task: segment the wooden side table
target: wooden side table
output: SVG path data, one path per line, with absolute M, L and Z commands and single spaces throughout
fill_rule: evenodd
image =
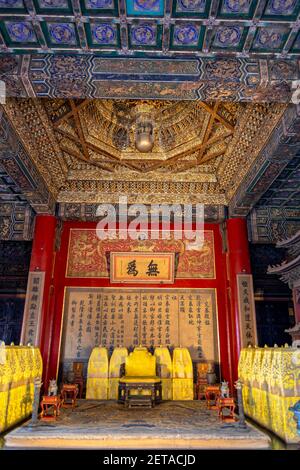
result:
M 78 385 L 79 391 L 79 397 L 81 400 L 83 392 L 84 381 L 83 377 L 77 376 L 75 376 L 74 381 L 75 384 Z
M 212 386 L 207 386 L 205 389 L 205 396 L 207 404 L 207 407 L 210 409 L 218 409 L 217 403 L 220 396 L 220 386 L 218 385 L 210 385 Z
M 73 365 L 74 378 L 74 382 L 73 383 L 78 385 L 79 392 L 78 395 L 81 400 L 84 386 L 83 370 L 84 366 L 85 365 L 81 362 L 74 362 Z
M 208 387 L 207 380 L 208 379 L 204 378 L 198 377 L 196 385 L 196 396 L 197 400 L 202 400 L 200 399 L 205 398 L 205 392 L 207 385 Z
M 59 395 L 55 395 L 49 396 L 46 395 L 42 397 L 41 406 L 42 411 L 40 419 L 46 421 L 52 420 L 56 420 L 60 413 L 61 401 Z M 51 411 L 52 409 L 52 413 L 49 413 L 49 407 Z
M 223 421 L 230 422 L 234 422 L 236 421 L 234 413 L 235 407 L 235 403 L 233 398 L 225 398 L 219 397 L 218 400 L 218 415 L 222 420 Z M 229 414 L 224 414 L 225 409 L 228 413 L 229 410 Z
M 62 403 L 61 407 L 66 408 L 72 408 L 72 411 L 76 406 L 76 398 L 78 394 L 78 385 L 76 384 L 63 384 L 61 391 Z

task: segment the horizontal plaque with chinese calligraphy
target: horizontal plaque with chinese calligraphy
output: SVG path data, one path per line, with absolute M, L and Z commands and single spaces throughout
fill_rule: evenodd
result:
M 141 344 L 147 347 L 166 346 L 172 349 L 177 346 L 188 347 L 193 361 L 200 361 L 219 362 L 217 317 L 216 308 L 216 293 L 214 288 L 133 288 L 111 288 L 67 287 L 65 295 L 63 329 L 61 347 L 61 363 L 65 371 L 76 361 L 81 361 L 86 364 L 94 346 L 100 345 L 112 349 L 119 346 L 132 348 Z
M 111 283 L 136 283 L 140 282 L 145 283 L 174 283 L 174 277 L 175 253 L 152 253 L 130 252 L 120 252 L 116 253 L 112 252 L 110 255 L 110 279 Z

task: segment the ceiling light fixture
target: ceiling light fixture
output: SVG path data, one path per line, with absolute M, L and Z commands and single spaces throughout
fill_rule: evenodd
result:
M 135 121 L 134 127 L 135 135 L 135 146 L 138 151 L 143 153 L 147 153 L 153 150 L 154 142 L 154 129 L 153 108 L 150 104 L 143 103 L 136 105 L 132 111 Z

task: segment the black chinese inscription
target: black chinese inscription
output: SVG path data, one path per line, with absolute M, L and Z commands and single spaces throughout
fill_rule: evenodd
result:
M 152 276 L 156 276 L 161 273 L 158 271 L 158 267 L 157 263 L 154 263 L 152 259 L 151 261 L 148 265 L 148 269 L 146 273 L 149 277 Z
M 129 275 L 133 275 L 134 277 L 138 275 L 138 272 L 136 268 L 136 260 L 132 260 L 134 261 L 130 261 L 127 266 L 127 274 Z

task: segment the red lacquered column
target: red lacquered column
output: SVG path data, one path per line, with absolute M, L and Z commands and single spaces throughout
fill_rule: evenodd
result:
M 51 301 L 51 292 L 53 291 L 52 282 L 52 276 L 54 257 L 54 247 L 56 224 L 56 217 L 52 215 L 36 215 L 35 227 L 30 266 L 30 272 L 43 272 L 45 276 L 44 281 L 44 287 L 41 302 L 39 344 L 43 360 L 43 375 L 45 375 L 49 359 L 50 333 L 51 319 L 49 313 L 49 309 Z
M 251 274 L 251 269 L 249 247 L 246 220 L 241 218 L 233 218 L 227 220 L 227 232 L 228 254 L 228 267 L 229 289 L 230 306 L 231 328 L 231 350 L 233 370 L 233 379 L 236 380 L 238 373 L 238 360 L 241 347 L 240 334 L 240 325 L 238 299 L 237 274 Z

